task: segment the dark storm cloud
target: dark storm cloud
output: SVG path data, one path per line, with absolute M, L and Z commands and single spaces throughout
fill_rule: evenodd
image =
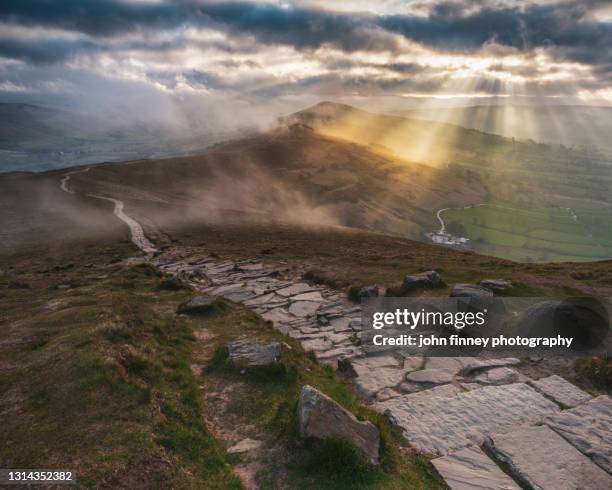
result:
M 111 36 L 136 30 L 175 29 L 187 25 L 213 27 L 238 35 L 251 35 L 260 43 L 289 45 L 299 49 L 314 49 L 328 43 L 348 52 L 359 50 L 392 51 L 397 50 L 397 40 L 390 33 L 398 34 L 408 39 L 444 50 L 477 50 L 488 41 L 524 50 L 542 46 L 558 48 L 557 53 L 573 60 L 596 65 L 604 61 L 612 47 L 612 23 L 590 21 L 586 15 L 594 2 L 574 2 L 501 8 L 487 7 L 487 2 L 434 2 L 427 16 L 403 15 L 376 16 L 367 14 L 341 13 L 305 8 L 283 8 L 276 5 L 245 2 L 200 2 L 193 0 L 178 0 L 161 3 L 149 3 L 112 0 L 3 0 L 0 4 L 0 18 L 25 25 L 53 27 L 82 32 L 94 36 Z
M 91 52 L 99 50 L 99 46 L 92 42 L 81 40 L 76 41 L 72 40 L 50 39 L 43 43 L 30 39 L 18 39 L 6 37 L 0 35 L 0 57 L 18 59 L 35 63 L 55 63 L 62 62 L 76 54 L 86 51 Z

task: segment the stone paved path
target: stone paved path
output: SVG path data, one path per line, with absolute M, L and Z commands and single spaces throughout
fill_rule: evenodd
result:
M 534 488 L 571 488 L 578 480 L 584 489 L 612 488 L 612 400 L 605 395 L 592 401 L 590 396 L 557 375 L 535 381 L 528 379 L 511 367 L 520 361 L 511 358 L 490 360 L 441 357 L 426 358 L 364 349 L 357 342 L 361 327 L 361 308 L 347 301 L 345 295 L 327 287 L 308 284 L 299 278 L 289 279 L 253 260 L 233 261 L 191 255 L 185 249 L 183 257 L 175 251 L 162 253 L 150 259 L 163 271 L 188 281 L 196 290 L 244 304 L 272 322 L 278 330 L 300 341 L 305 349 L 313 351 L 321 362 L 330 363 L 352 376 L 356 390 L 374 409 L 384 412 L 390 420 L 401 428 L 406 438 L 415 448 L 439 457 L 432 462 L 452 489 L 517 488 L 517 484 L 530 485 Z M 557 453 L 572 471 L 558 472 Z M 537 448 L 537 437 L 545 434 L 546 452 Z M 557 474 L 554 487 L 543 484 L 553 474 Z M 523 449 L 533 456 L 522 458 Z M 519 445 L 524 438 L 525 449 Z

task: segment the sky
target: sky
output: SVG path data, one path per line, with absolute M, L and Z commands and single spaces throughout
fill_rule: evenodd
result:
M 324 0 L 240 1 L 170 0 L 1 0 L 0 5 L 0 101 L 27 101 L 51 104 L 71 104 L 86 108 L 122 107 L 141 110 L 148 116 L 167 114 L 177 101 L 211 109 L 211 117 L 240 118 L 257 116 L 254 108 L 273 107 L 280 109 L 322 99 L 355 100 L 392 104 L 428 102 L 474 104 L 482 100 L 532 104 L 573 104 L 612 105 L 612 1 L 450 0 Z

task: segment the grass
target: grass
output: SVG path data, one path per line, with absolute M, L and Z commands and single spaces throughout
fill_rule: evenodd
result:
M 262 488 L 280 488 L 289 484 L 291 488 L 329 489 L 336 488 L 443 488 L 425 457 L 409 451 L 399 433 L 379 414 L 362 405 L 347 383 L 338 378 L 330 366 L 318 363 L 314 357 L 305 353 L 298 342 L 285 337 L 257 315 L 236 305 L 228 305 L 228 308 L 209 317 L 205 327 L 212 340 L 199 348 L 203 350 L 198 357 L 207 359 L 205 373 L 202 379 L 206 393 L 228 393 L 228 396 L 210 396 L 205 404 L 210 414 L 217 414 L 229 427 L 240 428 L 250 437 L 265 440 L 266 452 L 275 453 L 274 458 L 258 470 L 257 479 Z M 367 464 L 353 448 L 342 441 L 330 441 L 302 440 L 298 434 L 297 405 L 300 389 L 305 384 L 310 384 L 330 396 L 362 420 L 369 420 L 377 426 L 382 438 L 381 465 L 377 468 Z M 281 363 L 279 367 L 242 371 L 234 368 L 228 363 L 224 345 L 230 340 L 240 336 L 255 337 L 266 340 L 276 340 L 283 343 Z
M 612 257 L 612 231 L 608 224 L 612 216 L 609 210 L 572 210 L 556 207 L 547 207 L 501 202 L 488 205 L 449 210 L 443 213 L 450 229 L 460 229 L 472 242 L 473 247 L 480 252 L 514 260 L 549 261 L 583 261 Z M 574 219 L 572 212 L 576 213 L 577 219 Z
M 225 453 L 231 442 L 215 432 L 217 422 L 228 430 L 242 431 L 263 442 L 267 453 L 255 475 L 262 488 L 443 488 L 427 459 L 405 447 L 406 443 L 382 416 L 362 406 L 349 385 L 292 339 L 284 337 L 258 315 L 242 307 L 226 302 L 206 316 L 176 316 L 176 307 L 190 297 L 191 290 L 163 288 L 165 278 L 149 265 L 126 266 L 114 260 L 122 250 L 104 245 L 91 254 L 78 249 L 26 256 L 0 257 L 0 303 L 4 314 L 0 330 L 0 408 L 5 423 L 0 427 L 0 463 L 5 467 L 61 467 L 74 469 L 82 486 L 106 488 L 242 488 L 233 468 L 245 464 L 244 456 Z M 371 467 L 345 442 L 303 440 L 297 432 L 296 405 L 301 385 L 312 384 L 361 418 L 374 422 L 382 434 L 381 467 Z M 227 365 L 224 344 L 244 334 L 284 342 L 281 366 L 242 373 Z M 14 281 L 26 282 L 29 287 L 11 288 Z M 66 289 L 52 286 L 71 283 L 76 286 Z M 74 266 L 53 268 L 70 262 Z
M 4 289 L 0 300 L 4 314 L 0 330 L 0 411 L 2 415 L 0 461 L 4 467 L 73 468 L 80 484 L 87 487 L 210 488 L 240 488 L 241 484 L 233 473 L 222 446 L 213 438 L 203 423 L 198 381 L 189 368 L 194 339 L 190 322 L 174 316 L 175 305 L 186 298 L 189 292 L 158 290 L 160 280 L 155 270 L 142 266 L 125 269 L 115 265 L 106 280 L 81 279 L 83 286 L 64 291 L 42 286 L 54 280 L 52 273 L 31 273 L 32 289 Z M 84 275 L 78 266 L 73 273 Z
M 205 251 L 223 258 L 241 259 L 254 256 L 266 263 L 302 272 L 304 279 L 349 292 L 362 286 L 374 284 L 399 289 L 405 275 L 434 269 L 439 271 L 445 283 L 446 287 L 426 292 L 433 295 L 447 296 L 455 283 L 477 283 L 483 279 L 496 278 L 508 279 L 518 284 L 512 295 L 564 297 L 568 287 L 585 294 L 609 295 L 612 287 L 612 261 L 561 263 L 519 263 L 494 257 L 453 250 L 448 248 L 391 236 L 339 228 L 320 228 L 279 225 L 248 225 L 236 223 L 220 225 L 195 225 L 185 228 L 179 227 L 166 229 L 171 237 L 181 245 L 201 247 Z

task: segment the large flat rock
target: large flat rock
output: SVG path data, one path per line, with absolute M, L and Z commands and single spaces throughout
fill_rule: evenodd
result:
M 318 289 L 315 287 L 311 286 L 306 283 L 296 283 L 282 289 L 277 290 L 276 293 L 282 296 L 287 297 L 293 296 L 311 291 Z
M 546 418 L 545 422 L 549 427 L 562 436 L 584 454 L 588 456 L 597 464 L 612 475 L 612 399 L 608 396 L 602 395 L 581 405 Z
M 607 490 L 612 488 L 612 477 L 559 435 L 546 426 L 524 427 L 505 434 L 494 435 L 487 440 L 487 447 L 491 450 L 495 457 L 505 464 L 514 478 L 535 489 L 574 490 L 578 489 Z
M 553 400 L 564 408 L 572 408 L 591 399 L 591 395 L 581 390 L 576 386 L 557 375 L 552 376 L 529 382 L 535 389 Z
M 537 423 L 545 416 L 559 411 L 559 407 L 527 385 L 522 383 L 501 386 L 488 386 L 468 392 L 463 392 L 451 397 L 420 397 L 402 396 L 377 404 L 377 409 L 382 410 L 395 423 L 402 428 L 405 436 L 412 445 L 425 452 L 444 455 L 473 444 L 480 445 L 491 432 L 507 432 L 519 424 Z
M 308 301 L 297 301 L 299 302 L 292 303 L 288 311 L 293 315 L 299 317 L 305 317 L 314 315 L 320 306 L 320 302 Z
M 502 472 L 495 462 L 490 459 L 482 450 L 477 447 L 472 446 L 458 451 L 450 455 L 432 460 L 434 466 L 451 490 L 520 490 L 520 488 L 509 476 Z

